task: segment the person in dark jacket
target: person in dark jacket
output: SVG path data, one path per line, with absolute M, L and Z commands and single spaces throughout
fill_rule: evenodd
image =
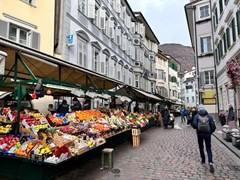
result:
M 193 128 L 196 129 L 197 133 L 198 142 L 201 159 L 202 160 L 201 163 L 204 164 L 205 162 L 204 145 L 204 140 L 205 142 L 206 148 L 208 156 L 208 160 L 210 168 L 210 172 L 214 172 L 213 162 L 212 158 L 211 141 L 211 136 L 214 131 L 215 131 L 216 127 L 215 123 L 213 119 L 208 113 L 205 109 L 205 108 L 201 103 L 198 108 L 198 110 L 199 110 L 197 115 L 195 115 L 193 122 Z M 198 129 L 198 125 L 200 116 L 202 117 L 206 117 L 208 118 L 209 126 L 210 129 L 209 132 L 200 132 Z
M 169 122 L 169 120 L 170 116 L 169 111 L 167 107 L 162 111 L 163 122 L 164 124 L 164 129 L 167 129 Z
M 68 105 L 66 100 L 63 100 L 61 104 L 59 106 L 57 110 L 57 113 L 61 113 L 65 115 L 65 114 L 69 112 L 69 105 Z
M 73 106 L 71 106 L 71 110 L 73 111 L 77 111 L 82 110 L 82 106 L 78 99 L 75 97 L 73 99 Z
M 140 111 L 138 102 L 136 102 L 135 106 L 133 111 L 135 112 L 133 113 L 139 113 L 139 111 Z
M 230 128 L 233 128 L 234 126 L 234 111 L 232 106 L 230 105 L 229 104 L 228 116 L 227 117 L 227 121 L 229 125 Z

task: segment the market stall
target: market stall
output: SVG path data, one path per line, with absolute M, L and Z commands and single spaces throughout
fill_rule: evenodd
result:
M 4 73 L 0 75 L 0 91 L 8 91 L 13 92 L 16 99 L 17 105 L 15 109 L 7 107 L 0 107 L 0 123 L 0 176 L 16 179 L 50 179 L 59 175 L 67 171 L 88 156 L 100 151 L 104 147 L 111 147 L 131 137 L 130 129 L 134 125 L 139 125 L 144 130 L 151 126 L 149 119 L 153 120 L 153 114 L 148 115 L 135 113 L 128 113 L 127 111 L 112 109 L 90 110 L 77 111 L 63 115 L 54 113 L 49 115 L 43 114 L 36 110 L 22 106 L 22 101 L 26 99 L 26 94 L 31 93 L 33 98 L 41 98 L 46 92 L 44 88 L 50 89 L 48 94 L 75 94 L 80 91 L 89 92 L 96 92 L 100 94 L 106 93 L 112 96 L 119 95 L 125 95 L 125 92 L 113 92 L 107 90 L 112 89 L 122 83 L 109 78 L 95 73 L 42 53 L 20 45 L 10 41 L 0 38 L 0 50 L 6 52 L 8 56 L 6 57 Z M 143 100 L 145 93 L 140 93 Z M 47 106 L 45 103 L 41 106 Z

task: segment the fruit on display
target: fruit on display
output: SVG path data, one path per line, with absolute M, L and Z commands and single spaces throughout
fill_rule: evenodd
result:
M 60 157 L 62 153 L 63 154 L 67 153 L 67 156 L 70 157 L 71 155 L 71 153 L 68 147 L 64 145 L 60 147 L 55 150 L 54 155 L 56 157 Z
M 94 142 L 96 141 L 90 140 L 88 142 L 87 140 L 87 145 L 88 145 L 90 149 L 94 147 L 96 143 Z
M 40 155 L 47 154 L 51 153 L 51 151 L 49 147 L 44 147 L 43 145 L 39 145 L 36 150 L 37 150 L 37 155 Z
M 102 117 L 103 118 L 108 116 L 104 114 L 97 110 L 85 110 L 83 111 L 77 111 L 75 112 L 76 118 L 80 120 L 80 121 L 84 121 L 89 120 L 95 118 L 100 118 Z
M 0 132 L 1 134 L 5 134 L 8 133 L 11 128 L 11 126 L 13 125 L 9 124 L 5 126 L 4 125 L 0 125 Z
M 16 143 L 19 142 L 19 138 L 12 135 L 8 135 L 4 137 L 0 140 L 0 149 L 1 149 L 5 151 L 9 151 L 13 146 L 15 146 Z
M 94 125 L 93 124 L 93 128 L 96 130 L 98 130 L 96 131 L 101 133 L 107 131 L 111 130 L 110 129 L 107 125 L 104 125 L 97 123 Z
M 45 118 L 43 114 L 39 113 L 32 112 L 28 112 L 30 113 L 28 114 L 36 119 L 38 119 Z
M 34 130 L 35 128 L 37 132 L 41 129 L 47 129 L 48 128 L 48 124 L 40 124 L 33 126 Z
M 50 124 L 57 126 L 62 125 L 70 123 L 69 122 L 68 118 L 60 114 L 56 114 L 52 115 L 48 115 L 47 118 Z
M 70 126 L 64 126 L 60 128 L 60 131 L 64 133 L 71 134 L 77 131 L 76 130 L 74 127 Z

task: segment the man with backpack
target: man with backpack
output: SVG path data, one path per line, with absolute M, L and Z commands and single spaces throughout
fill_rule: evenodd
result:
M 198 110 L 199 110 L 197 115 L 195 115 L 193 122 L 193 128 L 196 129 L 197 133 L 198 142 L 201 159 L 202 160 L 201 163 L 203 164 L 205 163 L 204 144 L 204 140 L 205 142 L 208 158 L 208 162 L 210 167 L 210 172 L 213 173 L 214 171 L 212 156 L 211 143 L 211 136 L 214 131 L 215 131 L 216 127 L 215 123 L 213 119 L 208 113 L 205 109 L 204 105 L 200 104 L 198 108 Z

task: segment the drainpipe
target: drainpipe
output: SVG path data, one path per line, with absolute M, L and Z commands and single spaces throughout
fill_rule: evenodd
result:
M 214 60 L 214 64 L 215 78 L 215 82 L 216 96 L 217 112 L 218 115 L 220 111 L 219 102 L 218 104 L 219 100 L 218 87 L 217 72 L 217 68 L 216 63 L 217 65 L 216 58 L 214 44 L 214 38 L 213 27 L 213 23 L 214 19 L 212 17 L 212 12 L 211 15 L 211 24 L 212 40 L 213 54 Z M 212 8 L 212 0 L 210 0 L 210 12 Z M 216 117 L 218 117 L 217 115 Z

